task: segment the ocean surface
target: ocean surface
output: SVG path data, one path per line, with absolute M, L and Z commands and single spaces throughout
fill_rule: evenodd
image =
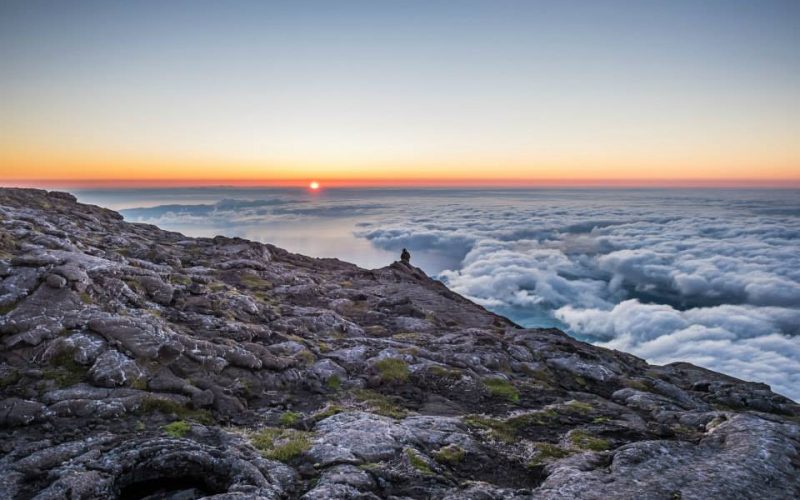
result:
M 127 221 L 145 222 L 193 236 L 237 236 L 269 243 L 310 256 L 335 257 L 369 268 L 382 267 L 398 259 L 402 247 L 411 251 L 413 263 L 458 292 L 525 326 L 556 326 L 583 340 L 632 353 L 658 364 L 684 360 L 745 379 L 768 383 L 778 392 L 800 401 L 800 190 L 664 189 L 324 189 L 317 193 L 302 189 L 189 188 L 185 189 L 133 189 L 73 191 L 80 200 L 121 211 Z

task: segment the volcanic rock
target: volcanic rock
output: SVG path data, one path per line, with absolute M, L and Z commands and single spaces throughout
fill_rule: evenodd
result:
M 71 194 L 0 188 L 0 498 L 351 499 L 404 498 L 468 499 L 583 498 L 721 499 L 800 498 L 800 406 L 766 387 L 683 363 L 655 366 L 628 354 L 584 344 L 555 329 L 526 329 L 469 301 L 405 262 L 370 271 L 335 259 L 314 259 L 239 238 L 191 238 L 149 225 L 127 223 L 114 211 L 78 203 Z

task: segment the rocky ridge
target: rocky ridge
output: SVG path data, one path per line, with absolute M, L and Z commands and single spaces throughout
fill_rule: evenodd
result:
M 127 223 L 114 211 L 78 203 L 69 193 L 0 188 L 0 498 L 326 499 L 427 498 L 459 499 L 530 498 L 799 498 L 800 490 L 800 407 L 762 384 L 746 382 L 684 363 L 655 367 L 631 355 L 587 345 L 553 329 L 525 329 L 465 299 L 401 261 L 370 271 L 335 259 L 311 259 L 265 244 L 233 238 L 191 238 L 148 225 Z

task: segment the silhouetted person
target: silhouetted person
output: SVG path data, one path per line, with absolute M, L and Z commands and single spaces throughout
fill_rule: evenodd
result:
M 411 256 L 407 249 L 403 248 L 402 252 L 401 253 L 401 262 L 410 265 L 410 260 Z

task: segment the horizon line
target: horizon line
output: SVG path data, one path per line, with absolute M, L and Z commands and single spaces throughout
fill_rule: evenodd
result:
M 7 187 L 50 189 L 83 189 L 188 188 L 228 187 L 237 188 L 263 188 L 286 187 L 307 188 L 310 182 L 316 181 L 324 188 L 518 188 L 693 188 L 735 188 L 792 189 L 800 188 L 800 179 L 737 179 L 733 180 L 711 179 L 498 179 L 396 179 L 382 180 L 366 179 L 362 180 L 314 178 L 304 179 L 18 179 L 0 180 L 0 185 Z

